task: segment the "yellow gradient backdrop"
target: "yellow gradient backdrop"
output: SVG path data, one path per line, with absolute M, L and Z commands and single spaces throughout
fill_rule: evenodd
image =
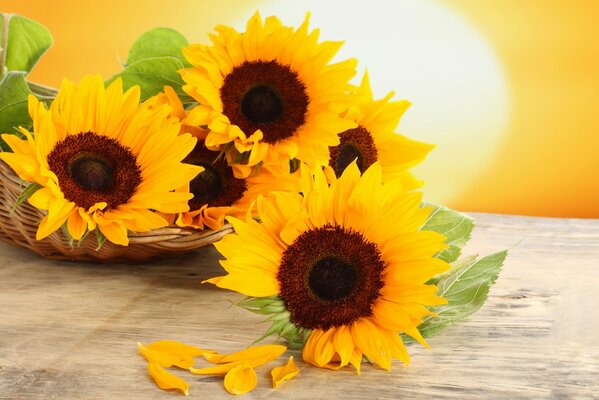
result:
M 468 31 L 486 43 L 503 75 L 496 79 L 505 86 L 509 111 L 492 137 L 489 130 L 473 129 L 468 123 L 460 136 L 460 145 L 469 151 L 452 158 L 440 148 L 430 161 L 435 170 L 422 170 L 427 184 L 424 193 L 433 193 L 432 200 L 463 210 L 563 217 L 599 217 L 599 23 L 599 2 L 592 0 L 568 2 L 557 0 L 501 1 L 429 0 L 438 10 L 447 9 L 464 19 L 472 29 Z M 183 0 L 174 2 L 116 1 L 65 1 L 48 3 L 40 0 L 3 0 L 0 11 L 18 13 L 39 21 L 52 32 L 56 42 L 31 75 L 32 80 L 57 87 L 63 76 L 76 80 L 87 73 L 100 73 L 107 77 L 119 70 L 119 57 L 124 61 L 129 45 L 144 31 L 157 26 L 166 26 L 179 30 L 191 41 L 206 41 L 206 34 L 217 24 L 238 24 L 255 10 L 277 1 L 255 0 L 225 0 L 218 2 Z M 488 137 L 491 153 L 486 148 L 484 159 L 471 168 L 467 154 L 477 157 L 477 148 L 468 148 L 469 143 L 477 143 Z M 409 130 L 400 127 L 401 132 L 415 138 L 427 139 L 426 135 L 420 136 L 410 124 L 409 111 L 404 120 Z M 336 20 L 318 20 L 318 10 L 312 11 L 324 33 L 326 26 L 336 24 Z M 487 115 L 478 113 L 472 119 L 488 118 L 491 122 L 496 116 L 490 108 Z M 388 46 L 387 52 L 400 52 L 392 46 L 393 36 L 388 43 L 374 43 L 373 46 Z M 361 54 L 351 54 L 368 67 L 370 61 Z M 365 2 L 372 11 L 377 9 L 377 1 Z M 363 22 L 375 26 L 378 20 L 370 18 Z M 468 109 L 466 104 L 460 118 L 467 118 Z M 390 87 L 397 90 L 399 98 L 405 97 L 399 88 Z M 468 165 L 467 172 L 458 167 Z M 343 7 L 338 18 L 343 19 Z M 443 138 L 439 144 L 452 138 Z

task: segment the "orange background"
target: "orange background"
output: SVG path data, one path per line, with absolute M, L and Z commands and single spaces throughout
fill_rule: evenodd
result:
M 438 0 L 442 5 L 460 13 L 490 45 L 503 70 L 508 88 L 510 113 L 498 147 L 484 165 L 471 173 L 476 175 L 473 183 L 461 189 L 456 197 L 435 199 L 462 210 L 562 217 L 599 217 L 599 23 L 599 2 L 593 0 L 566 2 L 559 0 L 506 0 L 500 1 Z M 76 80 L 87 73 L 100 73 L 107 77 L 119 70 L 119 58 L 125 60 L 130 44 L 144 31 L 157 26 L 167 26 L 179 30 L 191 41 L 206 41 L 206 34 L 216 25 L 248 17 L 267 0 L 229 0 L 217 2 L 182 0 L 175 2 L 107 1 L 65 1 L 49 3 L 41 0 L 3 0 L 1 12 L 18 13 L 38 21 L 52 32 L 56 42 L 31 75 L 31 80 L 57 87 L 63 76 Z M 444 168 L 426 179 L 428 188 L 448 179 Z M 454 163 L 460 160 L 447 160 L 448 169 Z M 471 135 L 481 135 L 485 132 L 467 132 Z

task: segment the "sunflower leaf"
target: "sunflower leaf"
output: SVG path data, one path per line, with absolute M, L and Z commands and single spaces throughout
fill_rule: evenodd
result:
M 460 269 L 468 266 L 478 258 L 478 254 L 467 256 L 459 260 L 453 262 L 450 269 L 434 277 L 425 283 L 427 284 L 432 285 L 437 285 L 440 280 L 451 275 L 455 273 Z
M 128 89 L 133 86 L 139 85 L 141 89 L 141 101 L 144 101 L 157 94 L 163 91 L 164 86 L 171 86 L 184 104 L 194 101 L 182 89 L 183 82 L 177 71 L 185 66 L 178 58 L 169 56 L 158 57 L 144 58 L 127 65 L 123 71 L 110 78 L 106 83 L 108 85 L 118 78 L 122 78 L 124 90 Z
M 16 14 L 0 14 L 0 76 L 10 71 L 23 71 L 26 73 L 30 72 L 41 57 L 53 44 L 53 39 L 49 31 L 42 25 L 32 20 Z
M 21 193 L 16 200 L 11 210 L 11 213 L 15 211 L 21 204 L 27 200 L 35 193 L 42 188 L 44 187 L 37 182 L 33 182 L 28 185 Z
M 462 247 L 469 241 L 471 232 L 474 227 L 474 223 L 473 219 L 461 213 L 439 205 L 425 204 L 427 206 L 431 206 L 433 209 L 427 220 L 420 230 L 427 231 L 434 231 L 442 234 L 447 237 L 446 242 L 449 247 L 443 251 L 435 256 L 449 263 L 456 261 L 460 255 Z
M 10 71 L 0 81 L 0 133 L 17 133 L 19 125 L 28 128 L 33 124 L 28 112 L 28 96 L 31 92 L 26 82 L 25 77 L 26 73 L 22 71 Z M 9 151 L 10 149 L 3 140 L 0 139 L 0 145 L 3 151 Z
M 449 304 L 434 307 L 430 310 L 437 315 L 424 318 L 418 328 L 424 337 L 430 337 L 457 321 L 464 319 L 479 309 L 485 302 L 491 286 L 495 283 L 507 254 L 507 249 L 471 262 L 466 265 L 454 270 L 451 274 L 441 279 L 438 283 L 439 290 L 438 295 L 443 296 Z
M 127 65 L 131 64 L 144 59 L 165 56 L 178 58 L 181 62 L 183 66 L 187 67 L 191 66 L 184 57 L 181 50 L 188 45 L 187 39 L 180 33 L 174 29 L 166 28 L 155 28 L 144 33 L 134 42 L 129 51 L 127 59 Z

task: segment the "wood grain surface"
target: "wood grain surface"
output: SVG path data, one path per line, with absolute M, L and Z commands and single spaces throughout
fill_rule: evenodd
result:
M 258 368 L 258 387 L 244 398 L 333 399 L 407 399 L 430 398 L 455 399 L 599 399 L 599 221 L 534 218 L 471 213 L 477 219 L 477 227 L 464 254 L 487 254 L 507 247 L 512 248 L 500 277 L 484 307 L 468 320 L 453 326 L 429 340 L 432 351 L 415 344 L 408 345 L 412 360 L 408 368 L 396 363 L 390 373 L 365 364 L 359 378 L 351 370 L 336 372 L 318 369 L 299 362 L 301 374 L 274 391 L 270 384 L 270 369 L 282 363 L 283 359 Z M 223 352 L 239 350 L 248 345 L 266 328 L 257 316 L 231 305 L 243 297 L 199 282 L 221 273 L 215 250 L 208 248 L 186 256 L 140 265 L 112 264 L 92 264 L 45 260 L 25 250 L 0 243 L 0 311 L 0 399 L 167 399 L 182 395 L 158 389 L 147 374 L 145 360 L 137 354 L 136 342 L 148 343 L 160 339 L 172 339 Z M 215 399 L 228 397 L 219 376 L 194 376 L 183 371 L 174 372 L 190 382 L 191 398 Z

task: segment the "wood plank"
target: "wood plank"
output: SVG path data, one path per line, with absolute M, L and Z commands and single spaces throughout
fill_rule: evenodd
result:
M 599 221 L 518 217 L 483 214 L 472 214 L 477 220 L 477 228 L 465 253 L 487 254 L 508 247 L 513 247 L 487 305 L 469 320 L 452 327 L 430 340 L 432 351 L 410 344 L 411 364 L 407 369 L 397 363 L 391 373 L 366 365 L 358 378 L 350 370 L 337 372 L 322 370 L 300 363 L 301 375 L 276 390 L 271 389 L 269 371 L 284 360 L 258 368 L 258 388 L 245 398 L 376 398 L 385 399 L 446 398 L 508 398 L 512 399 L 555 398 L 582 399 L 599 398 L 599 297 L 595 294 L 599 279 Z M 257 323 L 261 318 L 231 305 L 243 296 L 198 283 L 221 273 L 216 252 L 210 248 L 188 255 L 141 265 L 109 265 L 46 261 L 24 250 L 0 244 L 3 260 L 0 271 L 0 399 L 84 398 L 89 399 L 167 399 L 178 395 L 156 388 L 147 374 L 145 361 L 137 354 L 136 343 L 169 338 L 225 352 L 238 350 L 252 342 L 267 326 Z M 221 377 L 193 376 L 182 371 L 175 371 L 191 383 L 191 398 L 213 399 L 226 397 Z

